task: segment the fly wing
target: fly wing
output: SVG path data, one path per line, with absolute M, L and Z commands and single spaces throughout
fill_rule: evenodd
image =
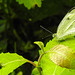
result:
M 75 27 L 75 8 L 73 9 L 69 12 L 68 12 L 61 22 L 60 23 L 57 30 L 57 39 L 60 40 L 67 38 L 65 37 L 71 34 L 72 36 L 72 33 L 74 36 L 75 32 L 75 29 L 74 31 Z M 71 32 L 73 31 L 73 33 Z M 69 31 L 69 32 L 68 33 L 68 31 Z

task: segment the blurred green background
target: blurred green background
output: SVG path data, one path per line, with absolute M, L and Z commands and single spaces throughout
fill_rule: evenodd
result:
M 3 52 L 17 53 L 17 54 L 21 55 L 26 58 L 32 61 L 33 61 L 37 60 L 39 56 L 39 51 L 38 53 L 39 47 L 33 44 L 34 41 L 40 41 L 44 42 L 45 45 L 49 40 L 53 39 L 52 38 L 52 34 L 49 33 L 41 28 L 40 29 L 40 25 L 44 26 L 46 28 L 52 32 L 52 33 L 56 33 L 57 27 L 64 16 L 71 8 L 75 6 L 75 1 L 73 0 L 44 0 L 41 1 L 41 7 L 39 7 L 35 4 L 32 8 L 28 9 L 28 8 L 23 5 L 25 4 L 21 4 L 17 2 L 19 0 L 0 0 L 0 53 Z M 31 75 L 31 70 L 32 72 L 33 66 L 31 64 L 27 63 L 23 65 L 17 69 L 12 73 L 9 75 Z M 49 35 L 50 35 L 48 38 L 44 38 Z

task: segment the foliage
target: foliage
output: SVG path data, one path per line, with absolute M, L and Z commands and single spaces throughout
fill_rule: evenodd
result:
M 36 5 L 39 7 L 41 7 L 41 0 L 15 0 L 20 3 L 18 4 L 25 4 L 23 5 L 29 9 L 32 7 L 34 7 Z
M 73 38 L 68 40 L 68 39 L 64 41 L 60 42 L 56 40 L 56 38 L 54 38 L 52 41 L 51 40 L 46 44 L 46 47 L 44 49 L 45 52 L 47 53 L 42 56 L 41 60 L 40 60 L 40 66 L 42 68 L 42 75 L 49 75 L 50 74 L 50 75 L 53 75 L 54 74 L 54 75 L 74 75 L 75 74 L 75 69 L 67 69 L 67 68 L 63 68 L 63 67 L 61 67 L 55 64 L 54 62 L 51 61 L 51 59 L 50 59 L 50 54 L 51 54 L 50 52 L 51 52 L 51 50 L 54 46 L 62 44 L 62 45 L 66 46 L 72 49 L 73 51 L 70 52 L 75 53 L 75 47 L 74 47 L 75 43 L 74 42 L 75 41 L 75 38 Z M 72 61 L 75 61 L 75 60 L 71 60 L 71 59 L 75 57 L 75 55 L 72 58 L 69 59 L 70 60 L 70 64 Z M 40 51 L 40 55 L 41 55 L 41 51 Z M 35 70 L 33 75 L 35 74 Z M 71 55 L 67 56 L 70 57 Z M 73 66 L 72 67 L 74 66 L 74 64 L 72 64 Z M 60 55 L 60 54 L 57 54 L 57 55 Z M 66 65 L 69 63 L 66 62 L 67 64 Z M 54 58 L 54 55 L 53 55 Z M 63 54 L 62 55 L 63 56 Z M 61 48 L 60 48 L 61 49 Z M 62 50 L 61 50 L 62 51 Z M 56 59 L 55 59 L 56 60 Z M 33 73 L 33 72 L 32 73 Z
M 47 33 L 45 33 L 38 27 L 41 25 L 43 25 L 53 30 L 52 32 L 54 32 L 55 29 L 56 31 L 56 26 L 53 25 L 58 25 L 58 24 L 63 16 L 71 7 L 75 6 L 74 1 L 75 0 L 63 0 L 59 1 L 55 0 L 32 0 L 34 1 L 30 0 L 0 0 L 0 53 L 4 52 L 3 53 L 3 55 L 6 55 L 6 52 L 8 55 L 7 51 L 8 52 L 10 52 L 10 56 L 12 51 L 14 53 L 15 53 L 19 54 L 25 57 L 24 59 L 27 58 L 30 60 L 34 61 L 35 60 L 38 58 L 38 50 L 34 44 L 32 43 L 36 40 L 40 40 L 40 38 L 45 37 L 46 34 L 47 36 Z M 10 74 L 13 75 L 11 74 L 15 75 L 20 74 L 30 75 L 31 69 L 32 71 L 32 67 L 31 65 L 29 66 L 25 63 L 22 67 L 18 68 L 18 67 L 22 65 L 23 64 L 19 65 L 17 65 L 19 66 L 14 68 L 18 70 L 13 71 L 14 69 L 12 71 L 14 72 Z M 50 46 L 49 48 L 46 44 L 47 48 L 46 50 L 50 50 L 49 49 L 54 47 L 56 44 L 57 46 L 57 42 L 54 41 L 54 43 L 52 42 L 49 44 L 53 46 L 52 47 Z M 36 69 L 37 71 L 34 70 L 37 74 L 39 69 Z M 44 62 L 44 60 L 42 57 L 40 64 L 43 60 Z M 40 56 L 43 51 L 41 52 L 40 50 Z M 45 40 L 46 43 L 49 40 Z M 37 62 L 36 64 L 38 65 L 39 63 Z M 50 26 L 51 24 L 52 26 L 52 27 Z M 7 60 L 7 58 L 4 59 Z M 50 36 L 49 39 L 50 41 Z M 48 42 L 47 44 L 49 45 Z M 26 65 L 27 65 L 27 69 L 26 66 Z M 71 48 L 73 48 L 72 46 Z M 37 67 L 36 65 L 35 67 Z M 52 45 L 53 44 L 55 45 Z M 33 73 L 34 75 L 34 72 Z
M 28 62 L 28 60 L 19 55 L 15 53 L 1 53 L 0 56 L 0 67 L 1 65 L 0 71 L 0 75 L 7 75 L 12 72 L 14 71 L 12 70 L 14 70 L 23 64 L 27 62 Z
M 75 50 L 74 44 L 75 45 L 73 42 L 75 41 L 75 38 L 74 38 L 60 42 L 55 39 L 57 38 L 52 39 L 54 40 L 48 42 L 45 48 L 44 47 L 43 43 L 39 41 L 34 43 L 40 46 L 39 47 L 43 50 L 44 50 L 42 54 L 40 50 L 40 56 L 37 63 L 36 60 L 33 64 L 33 62 L 26 59 L 21 56 L 20 56 L 15 53 L 1 53 L 0 56 L 1 60 L 0 58 L 1 68 L 0 73 L 4 75 L 6 75 L 10 73 L 15 69 L 25 63 L 28 62 L 34 65 L 36 68 L 33 69 L 32 74 L 32 75 L 36 75 L 34 74 L 39 75 L 50 75 L 48 74 L 53 75 L 53 74 L 57 75 L 61 75 L 59 74 L 64 75 L 74 75 L 75 74 L 75 70 L 70 68 L 71 69 L 69 69 L 65 67 L 66 68 L 61 67 L 58 65 L 57 65 L 53 62 L 51 60 L 52 56 L 50 59 L 49 57 L 51 53 L 50 53 L 53 46 L 58 45 L 59 46 L 61 44 L 65 46 L 67 45 L 69 47 L 73 50 Z M 73 44 L 68 44 L 68 42 L 72 43 Z M 71 64 L 71 61 L 75 61 L 74 60 L 70 60 L 70 62 Z M 73 54 L 75 51 L 71 51 Z M 69 57 L 71 55 L 67 56 Z M 75 56 L 73 56 L 74 59 Z M 71 58 L 69 58 L 69 59 L 73 59 Z M 56 54 L 59 55 L 61 54 Z M 75 65 L 74 63 L 73 66 Z M 64 46 L 63 48 L 65 48 Z M 68 62 L 67 60 L 66 62 Z M 10 70 L 9 68 L 10 66 Z M 53 50 L 52 51 L 53 53 Z M 54 58 L 54 55 L 53 56 Z M 42 73 L 39 73 L 40 72 Z

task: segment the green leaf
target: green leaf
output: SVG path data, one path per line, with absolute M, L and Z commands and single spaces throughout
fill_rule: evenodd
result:
M 0 66 L 1 64 L 0 71 L 0 75 L 7 75 L 12 72 L 14 71 L 12 70 L 14 70 L 23 64 L 27 62 L 28 62 L 28 60 L 19 55 L 15 53 L 1 53 L 0 56 Z
M 0 3 L 2 3 L 2 0 L 0 0 Z
M 36 5 L 39 7 L 41 7 L 41 0 L 15 0 L 20 3 L 18 4 L 24 4 L 24 6 L 28 8 L 29 9 L 30 9 Z
M 30 43 L 32 42 L 28 41 L 27 42 L 26 44 L 25 42 L 21 40 L 19 41 L 18 42 L 18 47 L 21 47 L 19 49 L 25 52 L 27 52 L 33 48 L 34 46 Z
M 20 71 L 16 74 L 19 75 L 23 75 L 23 73 L 24 72 Z
M 6 21 L 7 20 L 0 20 L 0 33 L 4 31 L 5 29 L 5 27 L 6 23 L 5 25 Z
M 42 58 L 41 57 L 40 66 L 42 69 L 42 75 L 75 75 L 75 70 L 71 69 L 64 68 L 57 65 L 53 62 L 50 60 L 50 54 L 46 53 L 48 54 L 44 54 Z M 67 46 L 73 50 L 74 52 L 75 50 L 75 38 L 64 40 L 66 41 L 58 42 L 55 37 L 53 40 L 51 40 L 47 43 L 45 49 L 44 47 L 45 52 L 49 52 L 47 51 L 52 50 L 50 49 L 57 45 L 61 44 Z M 73 65 L 74 65 L 74 64 L 73 63 Z
M 45 54 L 42 58 L 40 64 L 40 65 L 42 69 L 42 75 L 73 75 L 75 74 L 75 70 L 71 70 L 69 69 L 63 68 L 57 65 L 50 60 L 48 54 Z M 65 74 L 65 73 L 66 73 L 67 74 Z
M 2 50 L 2 51 L 6 49 L 7 47 L 7 40 L 1 40 L 0 43 L 0 50 Z
M 36 68 L 34 68 L 32 72 L 32 75 L 40 75 L 38 69 Z
M 59 66 L 70 69 L 75 69 L 75 51 L 74 51 L 70 48 L 67 46 L 65 46 L 61 44 L 59 45 L 54 46 L 51 50 L 50 48 L 50 52 L 49 55 L 50 53 L 50 58 L 53 62 Z
M 0 20 L 0 33 L 4 32 L 6 24 L 6 20 Z M 9 28 L 8 24 L 7 26 L 7 30 Z
M 33 42 L 38 45 L 41 49 L 44 54 L 44 46 L 43 42 L 39 41 L 37 41 Z

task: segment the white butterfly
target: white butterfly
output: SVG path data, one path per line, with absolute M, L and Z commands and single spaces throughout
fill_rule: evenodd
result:
M 75 6 L 71 11 L 66 14 L 66 15 L 60 23 L 58 27 L 56 36 L 57 40 L 63 40 L 69 37 L 74 36 L 75 36 Z

